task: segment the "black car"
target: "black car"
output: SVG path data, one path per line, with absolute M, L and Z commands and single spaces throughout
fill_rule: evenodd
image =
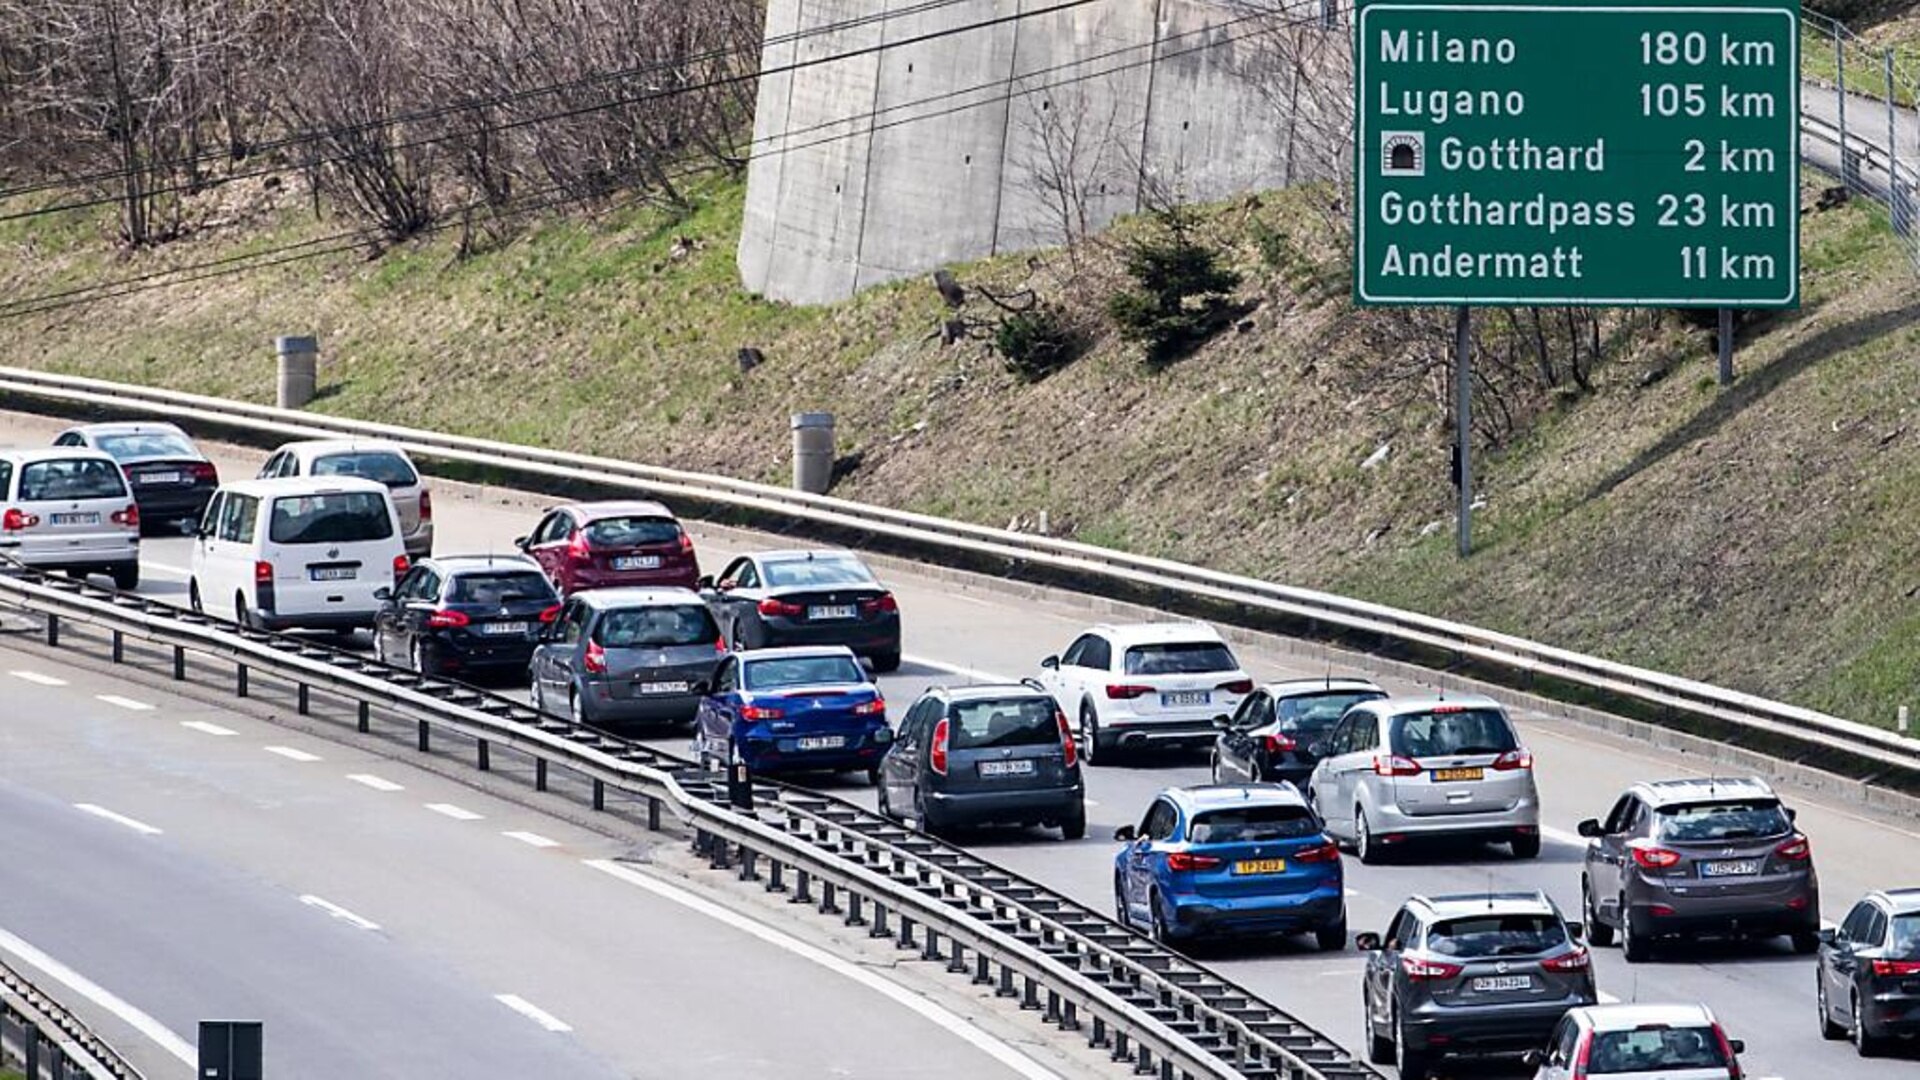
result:
M 844 645 L 870 661 L 876 672 L 896 671 L 901 661 L 901 623 L 896 599 L 852 552 L 833 550 L 803 551 L 765 551 L 736 558 L 716 581 L 701 577 L 699 587 L 733 650 L 740 651 L 775 646 Z
M 1051 695 L 1028 684 L 933 688 L 920 698 L 902 719 L 894 744 L 879 765 L 879 805 L 883 816 L 914 821 L 921 830 L 934 833 L 955 825 L 1042 825 L 1059 827 L 1065 839 L 1076 840 L 1085 836 L 1084 788 L 1075 743 L 1063 713 Z
M 1215 783 L 1288 781 L 1303 788 L 1319 760 L 1308 748 L 1323 740 L 1348 707 L 1359 702 L 1386 698 L 1386 692 L 1367 679 L 1326 678 L 1281 681 L 1260 686 L 1245 698 L 1217 735 L 1212 761 L 1212 778 Z
M 403 663 L 425 674 L 450 675 L 483 669 L 525 671 L 543 627 L 558 615 L 560 600 L 536 563 L 516 556 L 456 556 L 425 559 L 411 568 L 394 589 L 375 593 L 384 602 L 375 617 L 373 633 L 376 653 L 384 662 Z
M 199 520 L 219 485 L 218 471 L 180 427 L 170 423 L 145 421 L 90 424 L 67 429 L 55 438 L 54 446 L 88 447 L 107 453 L 121 466 L 146 532 L 167 524 L 186 531 Z
M 1883 1051 L 1891 1038 L 1920 1036 L 1920 886 L 1874 892 L 1857 902 L 1838 929 L 1821 930 L 1817 962 L 1819 1024 L 1823 1036 L 1830 1039 L 1850 1038 L 1861 1057 L 1873 1056 Z

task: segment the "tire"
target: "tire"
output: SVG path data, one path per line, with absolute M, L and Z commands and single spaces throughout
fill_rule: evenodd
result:
M 433 674 L 434 663 L 431 648 L 422 639 L 415 637 L 409 645 L 409 667 L 415 672 L 424 676 Z
M 881 777 L 879 768 L 876 766 L 865 769 L 864 773 L 868 786 L 876 788 L 881 788 Z
M 204 606 L 197 579 L 190 579 L 189 586 L 189 609 L 196 614 L 205 615 Z
M 897 671 L 901 665 L 902 659 L 900 651 L 896 650 L 888 652 L 875 654 L 871 657 L 872 670 L 877 673 L 891 673 Z
M 581 701 L 577 690 L 570 690 L 568 697 L 568 717 L 576 726 L 590 726 L 591 721 L 585 708 Z
M 1077 736 L 1079 743 L 1079 751 L 1082 762 L 1088 766 L 1105 763 L 1100 760 L 1099 733 L 1097 715 L 1090 704 L 1083 703 L 1080 712 Z
M 749 651 L 756 646 L 748 638 L 741 622 L 737 619 L 732 627 L 732 631 L 729 637 L 730 649 L 735 652 L 742 652 Z
M 1314 934 L 1316 945 L 1321 952 L 1337 952 L 1344 951 L 1348 943 L 1348 925 L 1344 909 L 1338 921 L 1315 930 Z
M 1849 1034 L 1848 1029 L 1832 1020 L 1830 1004 L 1827 990 L 1825 972 L 1817 967 L 1816 972 L 1817 989 L 1816 993 L 1820 1035 L 1824 1040 L 1837 1041 L 1847 1038 Z
M 1623 897 L 1619 906 L 1621 915 L 1620 938 L 1623 958 L 1629 963 L 1639 963 L 1649 961 L 1652 957 L 1651 943 L 1641 934 L 1635 931 L 1633 926 L 1634 920 Z
M 1124 892 L 1120 878 L 1117 873 L 1114 880 L 1114 909 L 1116 921 L 1122 926 L 1132 929 L 1134 925 L 1124 897 Z
M 1368 1063 L 1376 1065 L 1390 1065 L 1394 1063 L 1396 1052 L 1392 1038 L 1380 1036 L 1373 1020 L 1371 992 L 1363 986 L 1363 1029 L 1365 1034 L 1366 1054 Z
M 1214 784 L 1221 784 L 1221 779 L 1219 755 L 1217 746 L 1210 754 L 1210 782 Z
M 1373 841 L 1370 828 L 1363 809 L 1356 804 L 1354 812 L 1355 851 L 1361 862 L 1367 865 L 1378 865 L 1385 861 L 1385 853 L 1378 844 Z
M 254 616 L 246 603 L 244 594 L 236 593 L 235 600 L 235 621 L 241 628 L 256 629 Z
M 881 817 L 890 821 L 897 821 L 898 817 L 891 806 L 888 789 L 885 785 L 879 785 L 876 799 L 877 811 Z
M 1087 827 L 1087 821 L 1084 806 L 1081 806 L 1062 820 L 1060 826 L 1063 841 L 1077 841 L 1085 838 Z
M 1582 910 L 1587 939 L 1592 945 L 1602 947 L 1611 945 L 1614 940 L 1614 929 L 1600 921 L 1591 893 L 1589 880 L 1582 878 Z
M 940 827 L 932 818 L 926 807 L 924 796 L 920 791 L 916 790 L 914 800 L 914 814 L 917 828 L 922 832 L 931 836 L 938 836 Z
M 1538 833 L 1515 835 L 1510 842 L 1511 852 L 1515 858 L 1523 860 L 1535 859 L 1539 856 L 1542 846 L 1542 838 Z
M 1393 1044 L 1395 1052 L 1395 1063 L 1398 1069 L 1400 1080 L 1427 1080 L 1429 1067 L 1428 1056 L 1425 1051 L 1415 1051 L 1408 1045 L 1404 1028 L 1396 1010 L 1394 1022 L 1394 1033 Z
M 1148 899 L 1150 931 L 1149 935 L 1154 942 L 1170 947 L 1173 940 L 1163 916 L 1157 891 L 1150 891 Z
M 1816 952 L 1819 946 L 1819 936 L 1816 930 L 1792 932 L 1789 937 L 1792 950 L 1795 955 L 1810 955 Z
M 1866 1021 L 1863 1015 L 1858 990 L 1850 991 L 1852 1025 L 1850 1029 L 1851 1040 L 1858 1056 L 1862 1058 L 1870 1058 L 1880 1056 L 1884 1048 L 1884 1038 L 1868 1033 Z
M 109 569 L 117 590 L 125 592 L 130 592 L 138 588 L 141 573 L 140 564 L 136 562 L 116 564 Z

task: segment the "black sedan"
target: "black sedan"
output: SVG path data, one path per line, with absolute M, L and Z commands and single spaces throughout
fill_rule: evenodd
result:
M 1920 887 L 1873 892 L 1858 902 L 1838 928 L 1821 931 L 1817 963 L 1819 1024 L 1822 1034 L 1829 1039 L 1849 1038 L 1862 1057 L 1879 1055 L 1895 1037 L 1920 1038 Z
M 55 446 L 89 447 L 109 454 L 122 469 L 147 532 L 164 524 L 186 529 L 197 523 L 220 483 L 217 470 L 180 427 L 170 423 L 145 421 L 89 424 L 67 429 L 54 439 Z
M 760 552 L 734 559 L 717 581 L 701 578 L 700 589 L 728 642 L 736 652 L 773 646 L 844 645 L 869 660 L 877 673 L 897 670 L 901 660 L 901 624 L 896 599 L 855 555 L 845 550 Z
M 1289 781 L 1300 787 L 1310 777 L 1319 758 L 1309 748 L 1323 738 L 1351 705 L 1388 696 L 1381 688 L 1366 679 L 1326 678 L 1276 682 L 1260 686 L 1246 697 L 1218 734 L 1213 754 L 1212 771 L 1214 783 Z
M 376 653 L 383 662 L 403 663 L 424 674 L 448 675 L 483 670 L 525 672 L 542 629 L 559 613 L 559 597 L 536 564 L 520 555 L 508 556 L 456 556 L 425 559 L 411 568 L 392 591 L 387 590 L 373 630 Z

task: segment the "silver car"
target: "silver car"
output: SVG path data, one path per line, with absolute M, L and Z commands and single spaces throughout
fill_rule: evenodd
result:
M 258 473 L 256 478 L 354 476 L 373 480 L 386 486 L 399 516 L 407 557 L 417 561 L 432 552 L 434 527 L 431 495 L 405 449 L 396 443 L 377 440 L 308 440 L 287 443 L 278 448 Z
M 1326 737 L 1309 750 L 1319 760 L 1309 781 L 1309 796 L 1331 835 L 1352 845 L 1364 863 L 1380 862 L 1388 848 L 1427 837 L 1467 838 L 1507 843 L 1518 858 L 1533 858 L 1540 852 L 1539 807 L 1531 753 L 1522 745 L 1503 707 L 1482 695 L 1456 697 L 1377 700 L 1354 705 Z
M 107 453 L 75 446 L 0 451 L 0 554 L 41 569 L 110 574 L 118 588 L 129 591 L 139 585 L 139 512 L 119 465 Z

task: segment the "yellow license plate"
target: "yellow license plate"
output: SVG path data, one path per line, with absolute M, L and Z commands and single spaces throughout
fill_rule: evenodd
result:
M 1483 769 L 1479 767 L 1440 769 L 1433 770 L 1433 777 L 1435 781 L 1478 781 L 1483 779 Z
M 1240 860 L 1234 864 L 1233 872 L 1237 875 L 1244 874 L 1256 874 L 1279 873 L 1286 872 L 1286 860 L 1280 859 Z

